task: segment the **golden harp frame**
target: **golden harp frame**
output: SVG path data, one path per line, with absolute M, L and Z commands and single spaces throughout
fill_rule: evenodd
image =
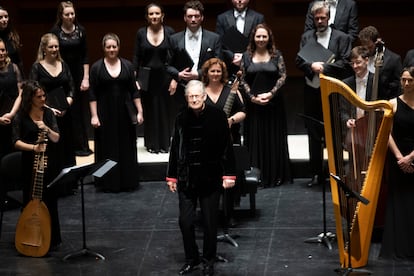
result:
M 381 182 L 385 159 L 387 152 L 388 140 L 392 125 L 393 110 L 391 105 L 388 101 L 382 100 L 369 102 L 361 100 L 353 90 L 340 80 L 320 74 L 320 83 L 324 124 L 326 145 L 328 156 L 328 164 L 330 173 L 337 175 L 340 170 L 335 161 L 335 148 L 334 144 L 335 140 L 334 133 L 332 129 L 333 123 L 331 116 L 330 95 L 337 93 L 343 96 L 354 106 L 362 109 L 366 111 L 383 110 L 383 116 L 379 126 L 365 178 L 360 193 L 364 197 L 370 201 L 369 204 L 365 205 L 358 202 L 353 215 L 351 230 L 347 233 L 351 243 L 351 261 L 352 267 L 362 267 L 367 264 L 378 198 Z M 330 181 L 333 205 L 336 222 L 336 231 L 340 262 L 342 267 L 351 267 L 348 260 L 348 255 L 346 242 L 344 239 L 344 231 L 348 231 L 348 229 L 343 229 L 340 198 L 337 183 L 332 177 Z

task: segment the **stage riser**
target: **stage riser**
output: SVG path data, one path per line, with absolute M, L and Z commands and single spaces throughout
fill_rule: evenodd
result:
M 140 181 L 160 181 L 164 180 L 167 168 L 167 163 L 163 162 L 156 162 L 152 163 L 143 163 L 139 164 L 140 176 Z M 291 162 L 292 178 L 304 178 L 311 177 L 309 162 L 308 160 L 293 160 Z

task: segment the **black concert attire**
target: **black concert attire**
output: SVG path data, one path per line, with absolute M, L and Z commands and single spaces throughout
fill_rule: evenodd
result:
M 72 32 L 67 33 L 61 29 L 61 26 L 54 26 L 50 32 L 55 34 L 59 41 L 59 51 L 63 59 L 68 65 L 73 78 L 75 93 L 75 97 L 72 105 L 70 109 L 72 120 L 72 124 L 74 148 L 77 155 L 88 155 L 92 153 L 89 147 L 88 140 L 88 128 L 90 124 L 90 119 L 88 100 L 88 96 L 86 91 L 80 91 L 80 87 L 84 76 L 84 65 L 89 63 L 88 56 L 87 41 L 85 29 L 82 25 L 75 24 L 75 28 Z
M 43 200 L 47 207 L 51 217 L 51 248 L 61 243 L 60 227 L 58 213 L 58 184 L 47 189 L 46 186 L 60 173 L 61 169 L 58 161 L 61 157 L 58 150 L 58 145 L 49 140 L 47 145 L 45 154 L 48 159 L 43 181 Z M 34 144 L 38 139 L 39 131 L 38 127 L 28 114 L 21 111 L 19 111 L 13 121 L 13 130 L 12 141 L 14 145 L 17 140 L 20 140 L 26 143 Z M 22 151 L 23 203 L 25 206 L 32 198 L 33 179 L 34 155 L 35 157 L 34 151 Z M 43 120 L 44 124 L 54 131 L 59 133 L 59 130 L 56 119 L 52 111 L 48 109 L 44 109 Z
M 219 109 L 223 110 L 224 107 L 229 96 L 231 89 L 232 88 L 228 86 L 224 86 L 217 101 L 218 102 L 213 102 L 210 97 L 207 96 L 206 104 L 213 106 L 214 106 Z M 234 102 L 232 108 L 230 112 L 230 117 L 238 112 L 242 112 L 246 113 L 246 109 L 244 103 L 242 102 L 237 94 L 235 97 Z M 232 124 L 231 129 L 232 144 L 241 144 L 240 124 L 238 123 L 236 124 Z
M 29 79 L 38 81 L 44 90 L 47 98 L 48 93 L 56 89 L 63 88 L 66 97 L 75 97 L 75 91 L 73 79 L 68 65 L 62 60 L 62 71 L 56 76 L 52 76 L 39 62 L 35 62 L 32 66 L 29 77 Z M 56 162 L 57 162 L 60 169 L 76 165 L 76 159 L 74 147 L 73 136 L 72 120 L 70 111 L 71 107 L 69 107 L 65 114 L 61 117 L 56 118 L 60 133 L 60 138 L 57 144 L 60 157 Z M 76 186 L 77 188 L 77 183 L 71 183 L 67 185 L 60 185 L 62 195 L 72 194 Z
M 177 115 L 170 152 L 169 163 L 167 171 L 167 179 L 174 179 L 177 183 L 177 187 L 179 199 L 179 223 L 183 238 L 186 263 L 199 264 L 199 253 L 195 233 L 196 206 L 198 199 L 201 210 L 204 235 L 203 242 L 203 258 L 209 263 L 213 263 L 216 257 L 218 212 L 219 200 L 222 189 L 223 176 L 235 176 L 234 158 L 231 140 L 226 116 L 223 111 L 206 104 L 200 114 L 195 114 L 193 110 L 189 108 L 183 110 Z
M 341 79 L 348 77 L 347 67 L 346 66 L 351 50 L 351 44 L 349 36 L 342 32 L 332 28 L 328 28 L 323 34 L 320 34 L 314 30 L 306 31 L 302 36 L 300 44 L 301 49 L 308 43 L 319 43 L 318 41 L 320 37 L 326 39 L 326 35 L 330 33 L 327 49 L 329 49 L 335 56 L 334 63 L 324 63 L 324 74 Z M 322 122 L 323 120 L 321 94 L 318 74 L 314 73 L 311 68 L 312 62 L 307 62 L 298 55 L 296 58 L 296 64 L 297 68 L 304 72 L 305 77 L 304 98 L 304 111 L 305 115 Z M 318 137 L 314 137 L 310 129 L 313 126 L 307 126 L 309 139 L 309 148 L 311 172 L 313 176 L 317 175 L 320 179 L 324 179 L 322 166 L 323 156 L 323 152 L 321 148 L 321 141 L 324 140 L 324 134 L 321 130 Z
M 109 159 L 117 162 L 117 165 L 95 184 L 100 187 L 105 191 L 111 192 L 130 191 L 138 187 L 139 181 L 137 154 L 137 143 L 136 128 L 131 120 L 131 116 L 128 110 L 128 105 L 131 107 L 133 99 L 139 98 L 140 94 L 136 86 L 134 73 L 132 63 L 125 59 L 121 58 L 121 73 L 116 77 L 112 77 L 109 73 L 104 63 L 104 59 L 100 59 L 92 65 L 90 72 L 90 101 L 96 101 L 97 107 L 97 112 L 101 125 L 95 129 L 95 161 L 97 162 Z
M 386 208 L 386 217 L 381 251 L 380 256 L 385 258 L 406 259 L 414 260 L 414 212 L 413 214 L 414 206 L 414 173 L 404 173 L 399 167 L 396 159 L 393 154 L 389 154 L 389 169 L 390 177 L 388 183 L 388 198 Z M 414 109 L 397 97 L 397 109 L 394 115 L 393 122 L 392 136 L 403 157 L 414 150 Z
M 330 26 L 345 33 L 349 36 L 352 44 L 357 38 L 359 29 L 358 16 L 358 10 L 356 2 L 353 0 L 329 0 L 324 2 L 329 2 L 331 17 L 333 9 L 335 9 L 335 15 Z M 311 8 L 316 1 L 313 0 L 309 5 L 305 21 L 305 32 L 309 30 L 315 29 L 315 27 L 312 13 L 311 12 Z M 317 1 L 322 1 L 318 0 Z
M 2 114 L 0 116 L 2 116 L 6 113 L 10 112 L 17 97 L 19 93 L 18 88 L 18 82 L 22 82 L 22 76 L 16 64 L 10 63 L 4 70 L 0 70 L 0 101 L 5 101 L 0 103 L 0 106 L 9 106 L 10 108 Z M 12 141 L 11 137 L 12 133 L 12 129 L 11 124 L 7 125 L 0 125 L 0 159 L 7 154 L 15 150 Z
M 188 29 L 174 34 L 170 36 L 170 49 L 168 61 L 166 67 L 166 69 L 170 76 L 178 82 L 177 89 L 173 97 L 174 102 L 173 117 L 186 105 L 184 94 L 184 88 L 187 82 L 183 80 L 179 80 L 178 77 L 179 72 L 185 68 L 178 68 L 180 61 L 178 60 L 180 56 L 180 52 L 184 50 L 189 54 L 190 54 L 187 49 L 186 41 L 193 41 L 193 43 L 202 43 L 198 55 L 198 60 L 193 60 L 194 64 L 197 64 L 197 67 L 193 69 L 197 71 L 200 80 L 202 75 L 201 68 L 205 61 L 214 57 L 221 58 L 222 54 L 222 48 L 219 36 L 215 33 L 202 28 L 199 28 L 197 36 L 193 36 Z
M 150 68 L 147 92 L 141 89 L 142 93 L 141 97 L 143 108 L 143 112 L 145 120 L 144 125 L 144 145 L 147 149 L 157 153 L 161 151 L 168 152 L 174 116 L 171 119 L 171 108 L 172 100 L 168 90 L 171 79 L 171 77 L 167 72 L 165 66 L 168 56 L 168 52 L 170 48 L 169 41 L 169 37 L 175 32 L 172 28 L 167 26 L 163 26 L 164 32 L 164 40 L 157 46 L 152 45 L 147 38 L 148 27 L 140 28 L 136 34 L 136 38 L 133 62 L 136 73 L 138 76 L 143 67 Z
M 247 96 L 247 115 L 244 123 L 245 129 L 244 144 L 248 147 L 250 155 L 250 164 L 254 167 L 260 168 L 262 175 L 262 182 L 265 187 L 279 185 L 286 181 L 291 181 L 290 165 L 287 138 L 287 134 L 286 115 L 283 96 L 283 92 L 279 89 L 284 85 L 286 77 L 286 69 L 283 57 L 281 52 L 277 50 L 274 56 L 267 62 L 253 62 L 252 57 L 249 53 L 245 52 L 242 62 L 243 66 L 243 77 L 246 84 L 245 89 Z M 259 105 L 251 102 L 251 98 L 258 93 L 253 85 L 258 74 L 264 74 L 274 80 L 274 86 L 269 91 L 274 90 L 274 96 L 267 105 Z
M 216 25 L 216 33 L 219 34 L 220 38 L 223 39 L 223 37 L 230 28 L 234 27 L 248 39 L 253 29 L 259 24 L 264 22 L 264 15 L 256 11 L 249 8 L 246 8 L 242 13 L 234 9 L 228 10 L 222 13 L 217 16 Z M 223 57 L 226 63 L 230 76 L 236 73 L 240 68 L 232 63 L 233 58 L 235 53 L 228 49 L 223 45 Z M 243 30 L 237 28 L 237 21 L 241 20 L 244 21 Z M 240 52 L 243 53 L 244 51 Z
M 15 44 L 10 37 L 10 30 L 1 30 L 0 33 L 0 38 L 4 41 L 7 52 L 7 54 L 9 57 L 12 63 L 16 64 L 18 66 L 21 73 L 24 78 L 23 64 L 22 60 L 20 56 L 20 52 L 19 49 L 20 45 L 15 45 Z

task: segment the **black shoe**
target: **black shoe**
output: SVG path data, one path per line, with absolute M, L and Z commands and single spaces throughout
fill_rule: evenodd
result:
M 78 156 L 88 156 L 92 154 L 94 152 L 90 149 L 86 149 L 88 150 L 79 150 L 75 151 L 75 155 Z
M 168 150 L 162 149 L 161 148 L 159 152 L 163 154 L 168 153 Z
M 150 153 L 157 154 L 160 152 L 157 150 L 156 150 L 150 148 L 146 150 Z
M 198 266 L 200 262 L 194 262 L 190 263 L 187 263 L 183 265 L 181 269 L 180 269 L 178 274 L 181 275 L 183 275 L 189 273 L 198 268 Z
M 314 175 L 311 180 L 307 185 L 309 187 L 311 187 L 318 184 L 319 183 L 319 179 L 318 175 Z
M 205 276 L 209 276 L 214 275 L 214 265 L 212 263 L 208 263 L 204 265 L 203 270 L 203 275 Z
M 282 185 L 282 180 L 281 179 L 277 179 L 274 184 L 277 188 L 279 186 Z

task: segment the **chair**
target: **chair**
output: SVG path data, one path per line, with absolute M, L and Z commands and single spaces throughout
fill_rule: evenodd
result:
M 13 204 L 19 206 L 23 206 L 22 199 L 22 172 L 21 157 L 22 153 L 20 151 L 16 151 L 8 154 L 3 157 L 0 162 L 0 223 L 0 237 L 1 237 L 3 214 L 6 209 L 8 205 L 12 205 Z
M 258 168 L 250 166 L 249 153 L 247 147 L 239 145 L 234 145 L 233 148 L 236 162 L 237 180 L 237 184 L 240 185 L 240 192 L 242 196 L 249 195 L 250 209 L 250 214 L 253 218 L 256 213 L 256 203 L 255 196 L 257 192 L 257 189 L 260 184 L 261 180 L 261 172 Z

